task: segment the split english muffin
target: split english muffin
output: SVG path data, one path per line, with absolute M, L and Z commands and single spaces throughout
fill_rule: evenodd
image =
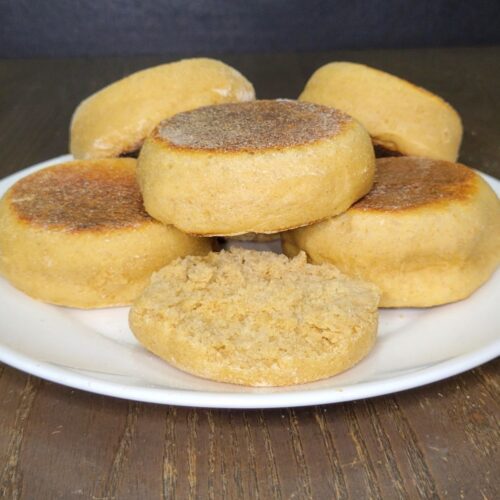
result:
M 236 249 L 229 252 L 211 253 L 204 257 L 188 257 L 177 260 L 154 274 L 150 285 L 132 306 L 129 319 L 132 332 L 146 348 L 178 368 L 198 376 L 223 382 L 256 386 L 278 386 L 310 382 L 331 376 L 351 367 L 367 355 L 375 342 L 378 318 L 378 292 L 375 286 L 345 276 L 329 264 L 318 266 L 308 264 L 303 253 L 290 261 L 285 255 Z
M 321 67 L 311 76 L 298 100 L 331 106 L 340 109 L 357 119 L 370 133 L 378 156 L 412 155 L 444 160 L 453 161 L 457 159 L 463 131 L 460 117 L 451 105 L 438 96 L 401 78 L 365 65 L 347 62 L 334 62 Z
M 187 59 L 150 68 L 137 72 L 111 84 L 87 98 L 75 109 L 70 128 L 70 151 L 76 159 L 108 158 L 136 154 L 146 138 L 160 121 L 182 111 L 213 104 L 254 100 L 255 96 L 252 84 L 235 69 L 217 60 L 204 58 Z
M 331 262 L 345 273 L 376 284 L 381 290 L 381 307 L 427 307 L 460 300 L 470 295 L 490 277 L 500 261 L 500 204 L 497 196 L 485 181 L 471 169 L 459 164 L 414 157 L 377 159 L 377 174 L 373 190 L 343 214 L 318 224 L 288 232 L 282 235 L 284 252 L 291 257 L 303 249 L 313 263 Z
M 263 100 L 253 102 L 210 106 L 179 114 L 162 122 L 145 142 L 138 160 L 138 178 L 146 209 L 155 218 L 191 234 L 217 236 L 230 236 L 251 233 L 272 233 L 312 223 L 341 213 L 371 188 L 375 166 L 373 149 L 369 135 L 359 123 L 344 113 L 324 106 L 287 100 Z
M 19 289 L 34 298 L 60 305 L 83 308 L 105 307 L 130 304 L 146 286 L 151 274 L 175 258 L 189 254 L 205 254 L 212 249 L 208 239 L 190 237 L 171 226 L 166 226 L 154 220 L 145 212 L 135 176 L 135 159 L 109 159 L 91 161 L 75 161 L 43 169 L 22 179 L 9 189 L 0 202 L 0 273 Z

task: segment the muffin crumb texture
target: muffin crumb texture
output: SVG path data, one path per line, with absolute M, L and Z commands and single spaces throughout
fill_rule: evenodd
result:
M 212 253 L 205 257 L 188 257 L 177 260 L 155 274 L 149 287 L 134 305 L 131 312 L 131 327 L 138 339 L 153 352 L 180 368 L 203 377 L 228 382 L 257 386 L 287 385 L 325 378 L 348 368 L 364 357 L 373 345 L 377 326 L 379 293 L 374 286 L 347 277 L 331 265 L 309 265 L 303 252 L 290 261 L 285 255 L 239 249 L 226 252 Z

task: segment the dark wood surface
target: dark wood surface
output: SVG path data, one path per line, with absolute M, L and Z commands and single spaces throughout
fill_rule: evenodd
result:
M 354 498 L 410 498 L 491 499 L 500 498 L 499 363 L 498 359 L 466 373 L 438 383 L 392 395 L 350 403 L 291 409 L 252 411 L 194 409 L 138 403 L 90 394 L 47 382 L 0 363 L 0 497 L 29 499 L 76 498 L 109 499 L 190 498 Z M 457 107 L 464 119 L 465 133 L 461 161 L 493 175 L 500 176 L 500 47 L 494 48 L 346 52 L 225 56 L 220 58 L 240 69 L 255 85 L 259 97 L 296 97 L 313 69 L 333 59 L 365 62 L 407 78 L 442 95 Z M 80 99 L 126 73 L 173 58 L 142 57 L 124 58 L 55 60 L 0 60 L 0 171 L 1 177 L 32 164 L 67 152 L 69 118 Z

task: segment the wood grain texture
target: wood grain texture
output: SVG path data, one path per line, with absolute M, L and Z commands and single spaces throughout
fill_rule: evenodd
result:
M 239 411 L 181 408 L 124 401 L 73 390 L 29 376 L 0 364 L 0 498 L 100 499 L 176 498 L 327 499 L 405 499 L 412 498 L 495 499 L 500 497 L 499 359 L 462 375 L 424 387 L 384 397 L 343 404 L 290 409 Z M 406 77 L 443 95 L 461 111 L 466 129 L 461 161 L 500 177 L 500 102 L 498 98 L 500 48 L 468 49 L 392 51 L 346 51 L 331 53 L 226 56 L 225 61 L 237 67 L 255 83 L 259 97 L 296 97 L 314 69 L 328 61 L 343 59 L 365 62 Z M 67 123 L 80 99 L 109 82 L 132 71 L 166 60 L 158 57 L 138 58 L 0 61 L 0 143 L 2 176 L 34 163 L 67 152 Z

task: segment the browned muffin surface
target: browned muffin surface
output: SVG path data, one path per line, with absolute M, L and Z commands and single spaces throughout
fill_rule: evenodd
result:
M 10 203 L 20 220 L 46 227 L 60 228 L 71 231 L 90 230 L 130 227 L 153 219 L 144 210 L 142 198 L 135 176 L 135 160 L 120 159 L 118 160 L 97 160 L 90 163 L 85 161 L 73 162 L 48 168 L 37 172 L 19 181 L 10 192 Z
M 336 134 L 349 119 L 343 112 L 324 106 L 288 100 L 261 100 L 251 102 L 227 104 L 204 107 L 178 114 L 171 118 L 162 122 L 156 132 L 160 138 L 179 148 L 226 151 L 255 151 L 278 148 L 277 149 L 310 143 Z
M 475 173 L 463 165 L 444 161 L 415 157 L 392 157 L 378 159 L 374 185 L 371 191 L 354 205 L 353 209 L 366 210 L 393 211 L 414 208 L 430 203 L 464 199 L 470 196 L 476 189 Z

